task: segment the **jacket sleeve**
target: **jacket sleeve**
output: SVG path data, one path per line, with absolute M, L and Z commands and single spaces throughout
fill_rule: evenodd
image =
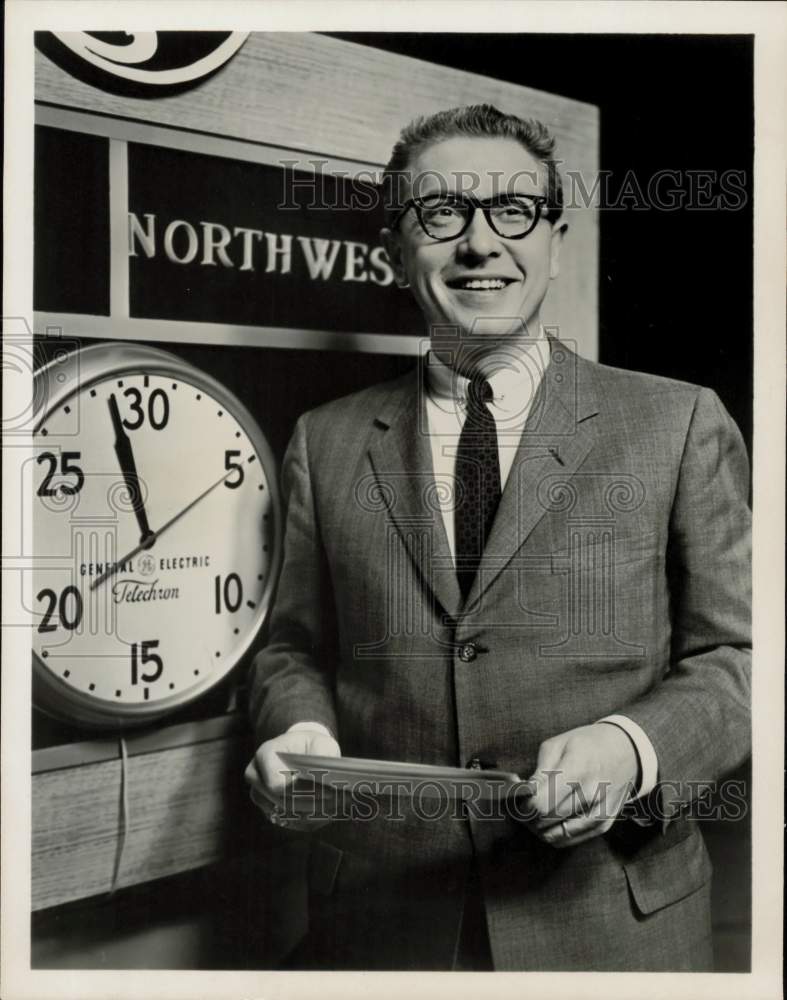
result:
M 748 461 L 740 432 L 714 392 L 703 388 L 698 394 L 686 438 L 671 515 L 667 559 L 671 608 L 671 666 L 664 679 L 643 697 L 619 710 L 638 724 L 651 739 L 658 761 L 658 806 L 660 818 L 669 819 L 698 794 L 699 786 L 713 782 L 742 763 L 750 753 L 751 581 L 750 511 L 748 505 Z
M 333 693 L 335 658 L 335 617 L 330 610 L 332 603 L 330 582 L 317 520 L 310 475 L 305 424 L 307 418 L 303 415 L 298 421 L 284 458 L 282 480 L 285 520 L 283 561 L 271 617 L 268 642 L 256 655 L 252 663 L 249 690 L 249 711 L 258 743 L 279 735 L 295 723 L 302 721 L 320 722 L 335 736 L 337 732 Z

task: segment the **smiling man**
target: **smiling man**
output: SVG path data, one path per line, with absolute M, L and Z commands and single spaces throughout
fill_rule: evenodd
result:
M 323 406 L 299 419 L 285 461 L 285 556 L 267 645 L 255 657 L 250 701 L 259 747 L 246 772 L 253 798 L 271 821 L 311 833 L 309 933 L 291 961 L 292 967 L 491 970 L 701 970 L 710 968 L 709 860 L 690 809 L 704 788 L 746 758 L 749 744 L 749 558 L 746 457 L 739 432 L 713 392 L 697 386 L 588 363 L 541 329 L 540 308 L 558 266 L 566 229 L 552 139 L 544 127 L 483 105 L 442 112 L 405 128 L 387 169 L 388 189 L 398 191 L 382 235 L 399 286 L 410 289 L 422 310 L 431 347 L 414 373 Z M 529 781 L 493 811 L 474 800 L 437 810 L 416 796 L 379 794 L 364 811 L 312 796 L 302 813 L 291 812 L 288 777 L 277 754 L 285 751 L 514 772 Z

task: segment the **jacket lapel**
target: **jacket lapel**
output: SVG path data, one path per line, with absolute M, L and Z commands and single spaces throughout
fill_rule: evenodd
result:
M 567 482 L 585 461 L 595 442 L 597 423 L 593 418 L 598 412 L 592 367 L 566 348 L 563 343 L 550 338 L 551 357 L 518 444 L 515 456 L 477 573 L 462 612 L 468 613 L 524 544 L 546 511 L 545 498 L 539 495 L 539 487 L 546 476 L 558 476 L 561 482 Z
M 369 455 L 382 498 L 409 554 L 423 580 L 448 614 L 455 617 L 461 606 L 461 595 L 440 509 L 436 499 L 433 466 L 424 394 L 421 388 L 422 369 L 420 363 L 398 388 L 394 388 L 376 416 L 380 438 L 369 448 Z
M 538 491 L 545 476 L 556 476 L 567 483 L 587 458 L 595 443 L 598 407 L 592 366 L 570 351 L 563 343 L 550 338 L 551 358 L 525 426 L 475 580 L 464 606 L 436 495 L 421 365 L 392 388 L 375 418 L 380 437 L 370 446 L 369 454 L 382 499 L 422 579 L 449 615 L 467 614 L 520 549 L 548 509 Z

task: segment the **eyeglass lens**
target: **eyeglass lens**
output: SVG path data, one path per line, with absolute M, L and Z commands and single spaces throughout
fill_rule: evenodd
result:
M 423 199 L 417 204 L 419 220 L 427 235 L 437 239 L 449 239 L 459 235 L 468 227 L 476 208 L 475 203 L 451 196 L 435 196 Z M 502 237 L 514 238 L 526 235 L 535 225 L 540 215 L 538 202 L 521 197 L 505 197 L 484 207 L 486 216 L 494 231 Z

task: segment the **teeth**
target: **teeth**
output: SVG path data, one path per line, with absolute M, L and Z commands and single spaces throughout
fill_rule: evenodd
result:
M 505 282 L 499 279 L 472 279 L 460 283 L 460 287 L 466 289 L 482 289 L 486 290 L 493 289 L 501 289 L 505 287 Z

